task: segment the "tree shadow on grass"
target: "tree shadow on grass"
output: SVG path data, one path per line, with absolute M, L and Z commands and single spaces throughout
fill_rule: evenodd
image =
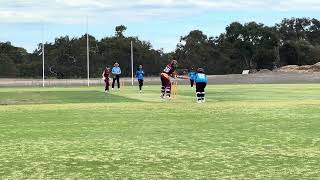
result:
M 106 94 L 100 91 L 33 91 L 31 92 L 0 92 L 0 105 L 14 105 L 37 104 L 61 104 L 84 103 L 113 103 L 134 102 L 142 102 L 141 100 L 130 98 L 116 94 L 110 93 L 112 94 Z

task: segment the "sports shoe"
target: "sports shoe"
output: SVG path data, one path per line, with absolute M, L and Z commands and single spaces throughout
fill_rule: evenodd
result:
M 141 93 L 142 93 L 141 89 L 140 92 Z

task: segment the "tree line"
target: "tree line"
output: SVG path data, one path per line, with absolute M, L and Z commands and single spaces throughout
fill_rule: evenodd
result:
M 131 40 L 134 45 L 134 65 L 143 64 L 147 75 L 157 75 L 168 62 L 171 57 L 175 56 L 179 62 L 179 69 L 187 69 L 201 67 L 205 67 L 207 74 L 222 74 L 241 73 L 243 69 L 272 69 L 287 65 L 303 65 L 314 64 L 320 60 L 320 21 L 316 19 L 304 18 L 283 19 L 282 22 L 273 26 L 267 26 L 261 23 L 251 22 L 243 24 L 238 22 L 234 22 L 227 26 L 225 32 L 215 37 L 208 36 L 199 30 L 191 31 L 188 35 L 181 37 L 180 41 L 177 45 L 175 51 L 168 53 L 153 48 L 150 42 L 140 40 L 136 37 L 127 37 L 123 35 L 127 27 L 123 25 L 115 27 L 115 35 L 98 40 L 89 34 L 90 50 L 90 77 L 100 77 L 103 69 L 107 66 L 112 66 L 114 62 L 118 62 L 121 66 L 124 76 L 130 76 L 131 71 L 130 54 L 131 53 L 130 44 Z M 51 78 L 83 78 L 87 76 L 86 65 L 86 35 L 79 37 L 72 37 L 67 36 L 56 38 L 54 42 L 49 42 L 45 43 L 45 51 L 46 61 L 45 65 L 46 77 Z M 0 77 L 41 77 L 42 73 L 42 44 L 39 44 L 37 49 L 30 53 L 22 48 L 13 46 L 10 42 L 0 42 Z

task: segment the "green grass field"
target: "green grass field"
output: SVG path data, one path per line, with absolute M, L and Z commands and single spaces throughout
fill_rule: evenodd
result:
M 115 92 L 106 96 L 100 87 L 84 88 L 0 88 L 0 179 L 215 179 L 320 179 L 320 85 L 312 84 L 303 85 L 230 85 L 208 86 L 207 91 L 207 104 L 196 104 L 193 90 L 186 86 L 180 86 L 178 99 L 163 102 L 159 97 L 159 86 L 145 87 L 144 93 L 140 95 L 135 87 L 126 87 L 125 93 Z

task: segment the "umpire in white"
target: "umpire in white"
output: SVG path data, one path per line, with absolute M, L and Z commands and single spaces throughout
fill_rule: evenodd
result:
M 112 89 L 114 89 L 115 81 L 117 81 L 118 89 L 120 88 L 120 80 L 121 70 L 118 63 L 117 62 L 113 65 L 115 66 L 112 68 L 113 81 L 112 85 Z

